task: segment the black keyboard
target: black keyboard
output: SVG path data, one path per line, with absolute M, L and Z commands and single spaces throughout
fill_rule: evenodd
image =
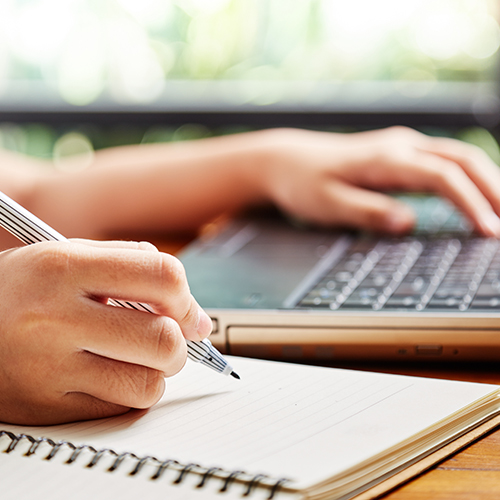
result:
M 384 240 L 355 242 L 349 253 L 332 267 L 299 303 L 299 307 L 327 308 L 331 309 L 414 310 L 500 310 L 500 241 L 492 239 L 472 238 L 461 239 L 457 238 L 428 239 L 415 237 L 396 241 Z
M 476 237 L 471 232 L 468 222 L 447 203 L 435 198 L 422 200 L 422 206 L 417 206 L 419 222 L 413 235 L 403 239 L 379 238 L 360 238 L 353 243 L 346 253 L 309 291 L 299 303 L 299 307 L 339 310 L 360 309 L 364 310 L 453 311 L 479 310 L 500 311 L 500 240 Z

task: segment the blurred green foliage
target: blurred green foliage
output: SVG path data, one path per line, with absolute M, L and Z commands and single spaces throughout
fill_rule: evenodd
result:
M 1 0 L 0 5 L 0 100 L 14 88 L 21 92 L 25 83 L 35 82 L 74 105 L 88 105 L 104 95 L 120 103 L 152 103 L 167 91 L 170 83 L 219 81 L 246 82 L 250 94 L 263 82 L 309 82 L 392 81 L 396 82 L 487 81 L 496 77 L 500 43 L 500 3 L 496 0 L 98 0 Z M 199 124 L 186 124 L 180 127 L 157 126 L 145 127 L 128 125 L 109 127 L 85 125 L 64 130 L 41 124 L 0 124 L 0 146 L 41 158 L 52 158 L 120 145 L 190 140 L 245 130 L 241 128 L 209 129 Z M 482 147 L 499 164 L 500 156 L 496 139 L 484 128 L 471 128 L 458 131 L 456 137 Z M 427 133 L 446 134 L 443 129 Z
M 292 81 L 350 81 L 354 80 L 425 81 L 484 81 L 492 78 L 500 44 L 499 5 L 496 0 L 121 0 L 1 0 L 0 5 L 0 96 L 14 82 L 26 80 L 43 82 L 68 102 L 77 105 L 89 104 L 105 94 L 120 102 L 152 102 L 165 92 L 166 82 L 182 80 Z

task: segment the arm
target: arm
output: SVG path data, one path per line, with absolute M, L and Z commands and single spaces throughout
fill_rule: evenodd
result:
M 47 169 L 30 182 L 18 200 L 65 235 L 92 236 L 111 231 L 193 231 L 223 212 L 234 211 L 250 205 L 272 202 L 294 215 L 321 224 L 368 228 L 395 233 L 407 232 L 414 224 L 414 215 L 403 205 L 380 192 L 386 190 L 431 191 L 447 197 L 467 215 L 481 234 L 500 237 L 500 170 L 480 149 L 455 140 L 429 137 L 410 129 L 396 127 L 388 129 L 352 134 L 337 134 L 288 129 L 278 129 L 181 143 L 113 148 L 96 153 L 93 165 L 86 170 L 72 173 L 50 173 Z
M 65 235 L 84 237 L 107 234 L 115 231 L 122 234 L 127 231 L 158 232 L 192 232 L 222 213 L 237 210 L 245 206 L 264 201 L 264 195 L 260 190 L 254 169 L 261 161 L 261 151 L 258 134 L 239 135 L 189 142 L 113 148 L 97 152 L 93 163 L 87 170 L 71 173 L 61 173 L 57 172 L 39 177 L 26 200 L 26 206 Z M 71 171 L 70 163 L 65 170 Z

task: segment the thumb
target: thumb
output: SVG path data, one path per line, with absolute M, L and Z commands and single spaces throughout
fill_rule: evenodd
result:
M 415 214 L 409 206 L 385 194 L 364 189 L 347 184 L 337 184 L 332 195 L 335 200 L 336 212 L 336 223 L 367 230 L 396 234 L 400 234 L 408 232 L 412 229 L 415 223 Z

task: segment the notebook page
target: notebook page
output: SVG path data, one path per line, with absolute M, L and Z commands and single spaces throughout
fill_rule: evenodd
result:
M 222 376 L 194 363 L 188 363 L 181 373 L 168 380 L 166 394 L 159 404 L 148 411 L 133 411 L 123 416 L 102 420 L 48 427 L 1 426 L 19 432 L 89 444 L 99 448 L 113 448 L 116 452 L 131 451 L 139 455 L 153 455 L 160 459 L 173 459 L 232 470 L 238 469 L 296 480 L 301 485 L 313 483 L 346 469 L 395 444 L 495 390 L 494 386 L 315 367 L 233 357 L 231 361 L 242 380 Z

